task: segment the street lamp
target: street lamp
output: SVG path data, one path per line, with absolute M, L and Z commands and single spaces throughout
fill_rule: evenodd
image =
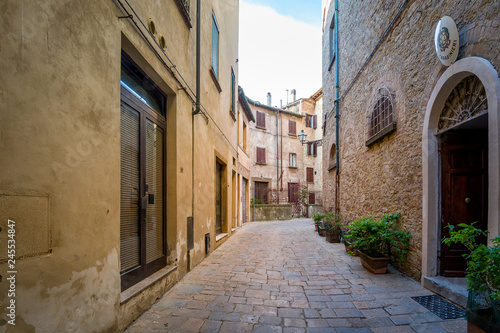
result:
M 302 129 L 300 133 L 298 134 L 299 140 L 302 144 L 303 145 L 305 143 L 307 134 L 305 133 L 303 129 Z

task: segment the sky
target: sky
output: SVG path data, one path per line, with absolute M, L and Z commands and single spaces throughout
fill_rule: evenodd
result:
M 240 0 L 239 57 L 239 84 L 244 90 L 247 97 L 265 104 L 267 100 L 267 92 L 272 92 L 272 106 L 280 106 L 280 99 L 285 106 L 287 99 L 287 88 L 289 92 L 288 102 L 292 101 L 290 91 L 294 88 L 297 92 L 297 98 L 309 97 L 321 88 L 321 0 Z

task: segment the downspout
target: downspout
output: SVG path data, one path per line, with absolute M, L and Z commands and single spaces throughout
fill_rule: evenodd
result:
M 339 34 L 338 17 L 339 13 L 338 6 L 338 0 L 335 0 L 335 64 L 336 68 L 335 73 L 335 108 L 336 130 L 336 178 L 335 205 L 336 213 L 340 214 L 340 160 L 339 156 L 340 152 L 339 141 L 339 121 L 340 117 L 339 108 L 340 98 L 339 83 L 340 79 L 339 72 Z
M 277 148 L 276 154 L 277 166 L 276 164 L 277 171 L 276 169 L 277 181 L 276 187 L 278 202 L 279 204 L 279 139 L 278 130 L 279 126 L 278 125 L 279 111 L 276 111 L 276 150 Z
M 281 157 L 280 158 L 281 162 L 280 167 L 280 178 L 281 176 L 280 185 L 280 193 L 283 189 L 283 184 L 282 186 L 283 176 L 283 160 L 282 158 L 283 146 L 282 123 L 282 113 L 280 110 L 280 141 L 281 145 L 280 154 Z
M 195 173 L 194 170 L 195 164 L 194 160 L 195 154 L 195 142 L 194 137 L 195 133 L 194 128 L 195 122 L 195 118 L 194 116 L 200 112 L 200 55 L 201 43 L 200 39 L 201 35 L 201 24 L 200 26 L 201 18 L 201 0 L 197 0 L 196 11 L 196 101 L 195 110 L 192 114 L 192 168 L 191 172 L 192 182 L 192 211 L 193 225 L 194 223 L 195 197 L 195 186 L 194 177 Z M 190 272 L 190 261 L 191 261 L 189 248 L 187 251 L 187 268 Z

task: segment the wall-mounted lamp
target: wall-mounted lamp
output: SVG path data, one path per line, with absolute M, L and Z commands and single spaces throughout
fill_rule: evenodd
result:
M 306 142 L 306 138 L 307 134 L 305 133 L 303 129 L 302 129 L 300 133 L 298 134 L 299 140 L 302 144 L 302 145 Z

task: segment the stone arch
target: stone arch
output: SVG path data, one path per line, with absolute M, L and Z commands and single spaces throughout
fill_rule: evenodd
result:
M 442 110 L 449 95 L 458 83 L 468 76 L 473 75 L 477 76 L 484 86 L 488 102 L 488 177 L 490 185 L 488 189 L 488 229 L 491 237 L 499 236 L 499 210 L 500 198 L 499 193 L 500 181 L 500 83 L 497 72 L 490 62 L 485 59 L 477 57 L 469 57 L 458 61 L 447 69 L 438 80 L 431 94 L 426 108 L 423 129 L 422 151 L 423 181 L 422 249 L 422 283 L 425 277 L 430 277 L 438 275 L 438 266 L 437 257 L 440 240 L 439 236 L 440 220 L 440 169 L 437 133 L 439 120 Z

